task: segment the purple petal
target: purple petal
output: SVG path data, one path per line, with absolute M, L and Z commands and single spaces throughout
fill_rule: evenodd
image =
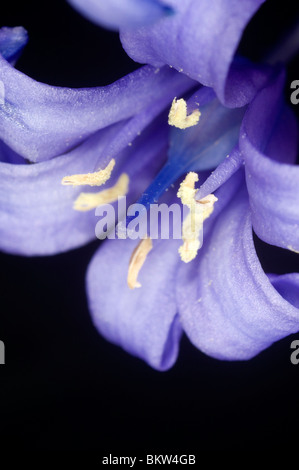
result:
M 238 148 L 234 148 L 230 154 L 226 157 L 224 161 L 220 163 L 218 167 L 214 170 L 201 186 L 196 195 L 196 199 L 199 200 L 205 197 L 209 194 L 214 193 L 217 189 L 228 181 L 236 172 L 242 164 L 242 160 L 240 152 Z
M 210 238 L 205 241 L 196 266 L 182 266 L 178 276 L 178 295 L 179 311 L 183 327 L 193 344 L 207 354 L 219 359 L 236 360 L 249 359 L 278 340 L 299 330 L 299 311 L 298 306 L 299 274 L 292 274 L 287 287 L 283 287 L 283 278 L 272 284 L 260 265 L 253 242 L 251 219 L 247 195 L 243 188 L 243 192 L 237 194 L 231 204 L 219 216 L 213 228 Z
M 127 285 L 127 276 L 130 257 L 137 243 L 131 240 L 107 240 L 95 255 L 90 264 L 87 275 L 87 290 L 89 305 L 93 321 L 96 327 L 103 336 L 110 341 L 120 346 L 130 353 L 144 360 L 153 367 L 159 370 L 166 370 L 173 365 L 177 357 L 182 329 L 178 318 L 174 284 L 176 275 L 176 267 L 179 259 L 177 251 L 179 241 L 171 240 L 163 240 L 157 243 L 149 254 L 139 274 L 139 280 L 142 286 L 131 291 Z
M 299 250 L 299 194 L 298 190 L 299 182 L 299 167 L 291 164 L 296 160 L 298 145 L 298 129 L 294 115 L 285 104 L 283 95 L 284 75 L 282 74 L 266 88 L 260 92 L 250 106 L 245 116 L 241 132 L 240 147 L 245 163 L 247 185 L 251 204 L 253 227 L 258 236 L 267 243 L 297 251 Z
M 96 131 L 121 120 L 126 119 L 143 111 L 151 105 L 167 100 L 171 101 L 176 94 L 181 94 L 193 85 L 192 81 L 166 68 L 159 71 L 155 70 L 151 67 L 145 67 L 129 75 L 106 87 L 83 89 L 72 89 L 49 86 L 35 81 L 13 68 L 0 56 L 1 79 L 5 90 L 5 101 L 0 107 L 0 138 L 15 151 L 27 159 L 34 162 L 47 160 L 70 150 L 79 144 Z
M 27 32 L 24 28 L 20 26 L 21 27 L 13 27 L 15 28 L 8 27 L 4 27 L 0 28 L 0 54 L 8 61 L 13 64 L 16 62 L 28 40 L 28 36 Z
M 95 237 L 94 230 L 96 220 L 93 212 L 84 214 L 73 210 L 73 202 L 82 189 L 65 187 L 61 184 L 61 180 L 64 176 L 75 173 L 88 172 L 90 165 L 94 165 L 97 154 L 113 130 L 109 131 L 100 131 L 100 135 L 93 137 L 72 152 L 52 160 L 35 164 L 22 164 L 0 163 L 1 184 L 0 201 L 0 245 L 2 250 L 12 253 L 26 255 L 46 255 L 53 254 L 83 245 Z M 11 151 L 6 150 L 6 154 L 11 158 Z M 1 154 L 5 150 L 2 143 Z
M 104 154 L 104 150 L 117 135 L 122 136 L 122 131 L 127 122 L 117 124 L 95 134 L 71 152 L 51 160 L 34 164 L 18 164 L 20 157 L 3 144 L 0 147 L 1 162 L 0 167 L 1 186 L 0 197 L 0 246 L 2 250 L 17 254 L 34 255 L 45 255 L 54 254 L 80 246 L 95 238 L 95 228 L 98 220 L 93 212 L 78 212 L 73 209 L 73 203 L 81 191 L 91 191 L 85 187 L 68 187 L 61 184 L 62 177 L 72 174 L 86 173 L 98 163 L 98 155 Z M 114 184 L 121 173 L 126 172 L 129 176 L 131 183 L 131 190 L 128 196 L 129 203 L 143 191 L 165 158 L 167 141 L 167 128 L 162 126 L 159 120 L 155 124 L 145 131 L 131 146 L 125 145 L 117 155 L 112 154 L 116 159 L 116 166 L 106 187 Z
M 109 29 L 117 30 L 120 28 L 136 28 L 141 26 L 148 25 L 160 19 L 173 13 L 172 9 L 159 0 L 108 0 L 68 0 L 78 11 L 89 19 Z
M 257 87 L 263 85 L 265 79 L 263 70 L 258 68 L 254 69 L 246 64 L 236 64 L 231 71 L 228 83 L 226 82 L 234 55 L 246 24 L 265 0 L 221 0 L 169 0 L 169 5 L 173 7 L 175 14 L 158 22 L 152 26 L 141 28 L 135 31 L 121 30 L 121 39 L 126 52 L 137 62 L 150 64 L 159 67 L 167 64 L 171 66 L 203 84 L 214 88 L 221 102 L 233 106 L 240 106 L 250 101 Z

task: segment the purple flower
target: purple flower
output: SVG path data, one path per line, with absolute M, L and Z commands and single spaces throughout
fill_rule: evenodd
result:
M 79 246 L 93 238 L 96 219 L 93 213 L 83 212 L 85 203 L 91 209 L 90 199 L 79 187 L 61 187 L 60 180 L 77 184 L 88 180 L 94 183 L 96 175 L 104 183 L 107 179 L 115 192 L 122 175 L 128 175 L 129 189 L 122 183 L 121 190 L 128 195 L 129 204 L 137 199 L 146 206 L 159 199 L 163 192 L 185 174 L 199 173 L 199 191 L 192 201 L 199 201 L 214 192 L 218 200 L 204 224 L 204 245 L 190 263 L 178 254 L 181 240 L 157 240 L 137 270 L 140 289 L 129 289 L 127 284 L 129 261 L 137 243 L 131 240 L 106 240 L 92 259 L 87 276 L 87 292 L 93 322 L 103 336 L 160 370 L 169 369 L 176 359 L 183 330 L 195 346 L 219 359 L 248 359 L 286 335 L 299 330 L 298 273 L 281 276 L 264 274 L 253 245 L 252 228 L 263 241 L 299 252 L 298 232 L 299 212 L 297 188 L 298 173 L 294 163 L 297 150 L 297 124 L 283 100 L 284 72 L 279 69 L 253 66 L 243 59 L 233 59 L 243 29 L 262 1 L 222 1 L 169 0 L 166 9 L 164 2 L 144 0 L 144 11 L 135 9 L 136 1 L 126 1 L 130 15 L 114 16 L 121 3 L 115 1 L 101 10 L 96 2 L 85 2 L 88 16 L 98 15 L 98 21 L 120 28 L 121 39 L 127 52 L 136 60 L 149 65 L 106 88 L 74 90 L 51 87 L 35 82 L 17 71 L 2 58 L 0 62 L 1 77 L 5 86 L 5 102 L 0 111 L 1 162 L 0 169 L 4 177 L 1 197 L 1 245 L 4 250 L 25 254 L 50 254 Z M 183 129 L 169 128 L 166 115 L 173 97 L 188 96 L 188 116 L 193 116 L 192 125 L 184 130 L 188 117 L 178 117 L 174 111 L 174 124 L 182 124 Z M 144 12 L 150 10 L 150 25 L 144 23 Z M 202 115 L 195 126 L 198 107 Z M 76 0 L 75 4 L 82 10 L 84 3 Z M 24 158 L 34 164 L 20 165 Z M 176 194 L 169 189 L 169 199 Z
M 265 242 L 299 252 L 298 222 L 299 218 L 298 167 L 294 166 L 298 144 L 297 125 L 283 98 L 284 72 L 273 76 L 248 107 L 239 127 L 239 139 L 232 133 L 228 140 L 220 143 L 220 151 L 231 145 L 228 159 L 222 152 L 222 161 L 200 188 L 197 201 L 213 191 L 218 199 L 213 214 L 204 224 L 204 243 L 196 258 L 186 265 L 179 259 L 178 248 L 181 243 L 176 240 L 164 240 L 154 241 L 153 247 L 139 273 L 140 289 L 129 290 L 127 284 L 127 275 L 130 258 L 137 242 L 125 240 L 106 240 L 95 256 L 88 270 L 87 287 L 90 308 L 95 325 L 106 338 L 149 363 L 152 367 L 163 370 L 172 366 L 177 357 L 180 338 L 183 330 L 194 345 L 211 356 L 221 359 L 249 359 L 279 339 L 299 330 L 299 273 L 280 276 L 264 274 L 253 245 L 252 228 Z M 205 138 L 200 132 L 201 120 L 198 125 L 192 128 L 193 135 L 198 126 L 198 141 L 187 135 L 188 130 L 175 130 L 174 134 L 181 133 L 181 147 L 192 161 L 192 168 L 206 170 L 206 153 L 214 156 L 218 165 L 217 147 L 210 150 L 203 146 Z M 222 130 L 223 119 L 219 124 L 208 106 L 216 106 L 213 99 L 205 110 L 216 135 Z M 160 187 L 159 177 L 146 192 L 146 200 L 157 197 L 155 184 Z M 226 123 L 235 122 L 232 114 L 227 114 Z M 195 98 L 199 100 L 206 89 L 201 89 Z M 179 136 L 175 134 L 176 147 L 178 149 Z M 101 267 L 110 265 L 109 273 Z M 176 164 L 184 154 L 179 153 Z

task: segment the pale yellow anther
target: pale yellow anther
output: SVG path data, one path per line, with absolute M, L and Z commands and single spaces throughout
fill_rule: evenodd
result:
M 183 204 L 189 207 L 190 211 L 183 223 L 182 234 L 183 244 L 179 249 L 179 253 L 183 262 L 187 262 L 186 263 L 191 261 L 195 258 L 200 247 L 200 243 L 199 239 L 204 220 L 205 220 L 213 213 L 214 203 L 218 200 L 212 193 L 198 201 L 194 198 L 197 191 L 194 184 L 198 181 L 198 177 L 196 173 L 190 172 L 181 184 L 177 195 L 181 200 Z
M 100 205 L 107 204 L 115 202 L 118 198 L 126 195 L 128 191 L 129 183 L 129 179 L 128 175 L 124 173 L 119 178 L 115 185 L 109 188 L 96 193 L 81 193 L 75 201 L 73 208 L 78 211 L 88 211 L 94 209 Z
M 137 280 L 139 272 L 143 265 L 146 259 L 148 254 L 152 248 L 152 242 L 151 238 L 147 237 L 147 238 L 141 240 L 137 247 L 134 250 L 132 254 L 130 259 L 128 272 L 127 281 L 129 288 L 132 289 L 141 287 L 141 285 Z
M 184 240 L 184 241 L 183 245 L 181 245 L 178 251 L 183 262 L 187 263 L 193 260 L 197 255 L 198 251 L 200 247 L 200 243 L 199 239 L 195 237 L 193 240 Z
M 67 176 L 62 179 L 62 184 L 64 185 L 81 186 L 79 185 L 99 186 L 103 185 L 106 181 L 110 179 L 112 171 L 115 165 L 115 161 L 113 158 L 109 163 L 106 168 L 96 171 L 98 172 L 83 174 L 78 174 Z
M 201 114 L 199 110 L 195 110 L 189 115 L 187 115 L 187 102 L 183 99 L 178 99 L 174 98 L 172 105 L 169 112 L 168 120 L 168 124 L 176 127 L 181 129 L 185 129 L 189 127 L 195 126 L 198 122 Z
M 186 205 L 190 208 L 192 204 L 194 204 L 195 200 L 195 196 L 197 191 L 197 189 L 195 189 L 195 184 L 198 180 L 198 176 L 197 173 L 193 172 L 189 172 L 186 176 L 185 178 L 180 185 L 177 195 L 181 200 L 182 204 Z

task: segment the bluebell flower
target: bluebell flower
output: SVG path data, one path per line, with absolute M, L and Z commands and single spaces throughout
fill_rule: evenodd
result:
M 298 132 L 295 118 L 284 102 L 283 94 L 284 72 L 274 75 L 267 86 L 262 89 L 248 107 L 239 125 L 239 134 L 236 140 L 233 134 L 224 145 L 232 145 L 228 155 L 224 153 L 218 166 L 202 184 L 196 196 L 198 201 L 213 192 L 218 199 L 211 217 L 204 222 L 204 242 L 196 257 L 188 264 L 181 261 L 178 252 L 181 240 L 154 240 L 152 249 L 147 256 L 138 276 L 141 289 L 128 290 L 127 279 L 131 256 L 138 243 L 128 240 L 106 240 L 92 259 L 87 276 L 87 288 L 89 303 L 94 323 L 103 336 L 160 370 L 171 368 L 177 357 L 180 338 L 183 331 L 198 349 L 218 359 L 234 360 L 249 359 L 276 341 L 299 330 L 299 274 L 295 273 L 279 276 L 265 273 L 260 264 L 253 242 L 252 229 L 265 242 L 299 252 L 298 224 L 299 218 L 298 167 L 294 165 L 298 148 Z M 198 156 L 197 171 L 201 166 L 206 170 L 205 134 L 201 136 L 199 120 L 197 141 L 189 140 L 185 130 L 175 130 L 175 134 L 181 133 L 182 146 L 189 155 L 195 168 L 194 155 Z M 155 181 L 146 192 L 146 197 L 156 196 Z M 218 152 L 211 143 L 210 156 Z M 178 153 L 176 162 L 178 166 L 183 153 Z M 109 273 L 102 267 L 110 265 Z M 196 96 L 200 101 L 200 90 Z
M 92 190 L 90 199 L 77 184 L 109 181 L 109 186 L 128 195 L 128 202 L 138 199 L 147 205 L 159 199 L 164 190 L 185 174 L 199 174 L 198 193 L 193 187 L 194 201 L 201 201 L 213 192 L 218 199 L 204 224 L 204 245 L 190 263 L 179 255 L 181 240 L 156 240 L 137 274 L 142 288 L 129 289 L 127 283 L 131 256 L 138 242 L 130 240 L 105 241 L 94 256 L 87 273 L 87 294 L 93 321 L 102 335 L 159 370 L 169 369 L 176 360 L 183 330 L 195 346 L 218 359 L 249 359 L 275 341 L 299 329 L 298 273 L 279 276 L 264 273 L 255 251 L 252 238 L 252 228 L 263 241 L 299 252 L 298 231 L 299 211 L 297 187 L 298 173 L 294 163 L 297 151 L 297 125 L 283 98 L 284 72 L 277 68 L 254 66 L 247 61 L 233 58 L 244 27 L 262 2 L 254 0 L 214 2 L 185 0 L 164 2 L 148 0 L 146 8 L 156 9 L 149 24 L 144 23 L 145 16 L 122 18 L 110 25 L 120 29 L 122 43 L 129 54 L 137 61 L 150 64 L 108 87 L 82 90 L 56 88 L 37 83 L 17 71 L 2 58 L 0 64 L 6 94 L 4 106 L 0 111 L 1 162 L 0 167 L 3 177 L 0 220 L 2 249 L 23 254 L 50 254 L 79 246 L 94 237 L 95 214 L 82 210 L 92 208 L 91 201 L 99 196 Z M 169 128 L 166 115 L 174 97 L 186 97 L 188 113 L 183 120 L 183 129 Z M 106 24 L 110 23 L 108 6 L 103 11 L 96 9 L 97 2 L 79 2 L 75 5 L 93 5 L 90 13 Z M 200 116 L 198 123 L 184 129 L 188 116 Z M 110 2 L 113 15 L 120 2 Z M 127 175 L 127 185 L 119 183 L 122 175 Z M 35 164 L 20 165 L 25 159 Z M 61 179 L 71 187 L 60 186 Z M 175 114 L 174 125 L 180 119 Z
M 137 242 L 121 241 L 106 241 L 91 263 L 87 278 L 87 289 L 93 320 L 102 335 L 158 369 L 167 369 L 174 363 L 178 353 L 179 342 L 183 329 L 196 347 L 219 359 L 249 359 L 275 341 L 299 329 L 299 304 L 298 289 L 299 275 L 295 273 L 282 276 L 266 275 L 263 271 L 255 251 L 252 235 L 252 227 L 263 241 L 298 252 L 298 168 L 294 164 L 297 153 L 297 125 L 283 98 L 284 73 L 275 72 L 262 91 L 257 94 L 257 85 L 269 75 L 243 61 L 231 62 L 234 49 L 226 47 L 230 39 L 242 33 L 242 21 L 232 24 L 229 20 L 230 9 L 223 2 L 213 19 L 218 32 L 218 48 L 194 47 L 194 43 L 206 45 L 211 38 L 201 34 L 212 26 L 208 2 L 175 2 L 171 5 L 179 9 L 179 15 L 167 18 L 152 26 L 134 30 L 121 29 L 121 36 L 124 47 L 134 60 L 149 63 L 157 67 L 167 64 L 208 86 L 213 86 L 220 101 L 228 106 L 242 106 L 255 96 L 239 126 L 239 135 L 237 139 L 232 135 L 219 152 L 214 148 L 207 152 L 207 128 L 198 124 L 188 137 L 185 131 L 176 130 L 170 134 L 169 156 L 171 171 L 161 172 L 140 200 L 147 205 L 156 200 L 165 188 L 172 182 L 171 177 L 192 169 L 204 171 L 217 167 L 201 187 L 197 196 L 198 200 L 215 191 L 218 199 L 214 212 L 205 225 L 204 245 L 196 259 L 189 264 L 182 263 L 177 256 L 179 242 L 172 240 L 160 240 L 148 255 L 140 273 L 139 280 L 143 287 L 130 292 L 127 287 L 127 273 L 132 252 Z M 235 11 L 242 10 L 244 20 L 261 2 L 240 3 L 229 4 Z M 201 115 L 208 114 L 215 138 L 221 127 L 217 122 L 217 114 L 212 116 L 207 106 Z M 227 111 L 226 124 L 233 129 L 234 116 Z M 204 89 L 200 89 L 194 101 L 204 102 Z M 114 267 L 108 273 L 100 267 L 108 264 Z M 230 35 L 223 34 L 228 20 Z M 221 45 L 228 53 L 220 54 Z M 215 61 L 214 52 L 220 56 Z M 206 28 L 202 27 L 203 17 Z

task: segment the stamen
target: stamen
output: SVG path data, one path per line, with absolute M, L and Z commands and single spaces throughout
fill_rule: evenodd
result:
M 199 237 L 202 229 L 203 223 L 212 213 L 214 208 L 214 203 L 218 200 L 212 193 L 198 201 L 194 198 L 197 191 L 195 188 L 195 184 L 198 180 L 198 175 L 193 172 L 189 172 L 181 184 L 177 195 L 181 200 L 183 204 L 189 207 L 190 211 L 183 223 L 182 236 L 183 240 L 183 244 L 178 250 L 183 262 L 187 263 L 191 261 L 195 258 L 200 247 L 200 242 Z
M 115 165 L 115 161 L 113 158 L 109 163 L 106 168 L 93 173 L 82 174 L 78 174 L 70 176 L 67 176 L 62 179 L 62 184 L 64 185 L 81 186 L 79 185 L 99 186 L 103 185 L 111 176 L 112 171 Z
M 96 193 L 86 193 L 82 192 L 75 201 L 73 208 L 78 211 L 88 211 L 94 209 L 100 205 L 107 204 L 115 202 L 118 198 L 126 195 L 128 191 L 129 183 L 129 178 L 127 174 L 123 173 L 119 178 L 115 185 L 109 188 Z
M 178 99 L 174 98 L 171 108 L 169 112 L 168 120 L 168 124 L 176 127 L 181 129 L 185 129 L 189 127 L 195 126 L 198 122 L 201 114 L 199 110 L 195 110 L 189 115 L 187 115 L 187 105 L 185 99 Z
M 191 209 L 191 205 L 195 202 L 195 197 L 197 190 L 196 188 L 195 190 L 195 184 L 198 180 L 199 179 L 197 173 L 193 172 L 189 172 L 186 176 L 182 183 L 180 185 L 177 195 L 181 200 L 182 204 L 187 205 Z
M 180 247 L 178 251 L 183 262 L 187 263 L 195 258 L 200 247 L 199 237 L 202 226 L 202 221 L 200 217 L 197 217 L 190 211 L 183 223 L 182 235 L 183 243 Z
M 137 280 L 139 272 L 143 265 L 146 259 L 148 254 L 152 248 L 152 241 L 150 237 L 141 240 L 137 247 L 134 250 L 131 257 L 129 265 L 127 281 L 129 288 L 132 289 L 141 287 L 141 284 Z
M 152 182 L 143 193 L 137 203 L 143 205 L 147 211 L 151 204 L 157 202 L 162 195 L 177 179 L 191 171 L 198 172 L 215 169 L 236 146 L 239 138 L 240 128 L 244 113 L 244 109 L 232 109 L 226 108 L 215 98 L 211 91 L 211 99 L 205 102 L 206 98 L 200 100 L 204 104 L 203 107 L 202 117 L 197 125 L 183 131 L 174 127 L 170 128 L 169 139 L 168 159 L 165 164 Z M 186 123 L 184 119 L 186 116 L 186 103 L 182 100 L 174 99 L 169 115 L 169 123 L 172 125 L 180 122 L 183 129 Z M 184 109 L 183 114 L 178 117 L 179 109 Z M 199 101 L 198 96 L 194 102 Z

